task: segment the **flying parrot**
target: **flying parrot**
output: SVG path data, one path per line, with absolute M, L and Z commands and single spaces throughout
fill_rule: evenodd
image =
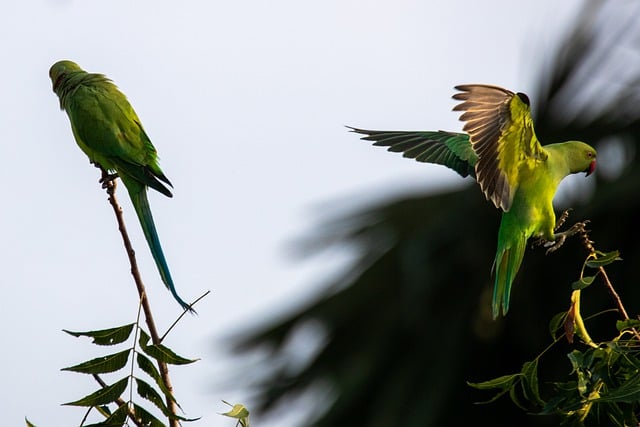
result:
M 151 187 L 169 198 L 173 195 L 163 183 L 172 186 L 170 182 L 159 167 L 156 150 L 146 133 L 136 113 L 123 93 L 105 75 L 85 72 L 75 62 L 64 60 L 55 63 L 50 69 L 49 73 L 53 86 L 53 90 L 59 98 L 60 106 L 68 115 L 76 142 L 92 163 L 100 166 L 104 170 L 118 175 L 127 189 L 151 252 L 163 282 L 183 309 L 193 311 L 188 303 L 181 299 L 176 290 L 164 255 L 154 223 L 147 196 L 147 188 Z
M 556 232 L 556 219 L 552 203 L 558 185 L 569 174 L 585 172 L 588 177 L 596 168 L 596 150 L 584 142 L 570 141 L 542 146 L 536 136 L 527 95 L 488 85 L 470 84 L 457 86 L 454 100 L 463 101 L 454 107 L 454 111 L 461 111 L 460 120 L 464 122 L 463 133 L 440 131 L 380 131 L 349 128 L 354 132 L 365 135 L 361 139 L 376 142 L 372 145 L 388 147 L 388 151 L 404 153 L 404 157 L 413 158 L 418 161 L 448 166 L 464 177 L 471 175 L 476 179 L 486 198 L 503 211 L 493 268 L 495 272 L 492 312 L 494 319 L 508 311 L 512 283 L 521 265 L 527 241 L 530 237 L 537 237 L 547 242 L 548 251 L 553 251 L 563 244 L 564 240 L 585 226 L 581 222 L 563 232 Z

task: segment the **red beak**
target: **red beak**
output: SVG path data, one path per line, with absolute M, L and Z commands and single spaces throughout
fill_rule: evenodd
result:
M 586 176 L 588 176 L 592 174 L 595 171 L 596 167 L 596 160 L 594 159 L 590 164 L 587 170 L 586 171 Z

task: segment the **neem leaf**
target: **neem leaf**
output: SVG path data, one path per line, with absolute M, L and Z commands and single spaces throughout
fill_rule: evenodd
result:
M 93 338 L 93 343 L 99 345 L 113 345 L 121 343 L 128 339 L 135 324 L 132 324 L 101 330 L 81 332 L 75 332 L 67 330 L 62 330 L 65 332 L 76 337 L 85 336 Z
M 598 268 L 612 263 L 619 260 L 623 260 L 619 256 L 619 251 L 618 250 L 607 253 L 602 253 L 598 258 L 590 260 L 586 262 L 586 266 L 592 268 Z
M 71 367 L 64 368 L 61 370 L 90 374 L 98 374 L 114 372 L 126 366 L 131 350 L 130 348 L 121 352 L 96 358 Z
M 112 385 L 101 389 L 76 401 L 65 403 L 62 405 L 92 407 L 110 403 L 115 401 L 127 388 L 129 377 L 125 377 Z
M 580 290 L 585 288 L 592 284 L 596 277 L 595 275 L 593 276 L 586 276 L 572 283 L 572 289 L 575 290 Z

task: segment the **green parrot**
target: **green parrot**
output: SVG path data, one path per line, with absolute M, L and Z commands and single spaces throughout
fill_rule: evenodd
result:
M 388 151 L 402 152 L 404 156 L 418 161 L 448 166 L 464 177 L 471 175 L 476 179 L 486 198 L 503 211 L 493 268 L 495 272 L 492 312 L 494 319 L 508 311 L 511 287 L 523 259 L 527 241 L 531 237 L 537 237 L 547 242 L 548 251 L 557 250 L 567 237 L 583 229 L 585 223 L 578 223 L 564 232 L 556 232 L 556 219 L 552 203 L 559 183 L 569 174 L 585 172 L 588 177 L 596 168 L 596 150 L 584 142 L 570 141 L 542 146 L 535 134 L 528 96 L 491 85 L 468 84 L 455 87 L 459 92 L 452 97 L 461 102 L 453 108 L 461 113 L 460 120 L 464 122 L 463 133 L 440 131 L 374 131 L 348 127 L 354 132 L 365 135 L 362 140 L 375 141 L 374 145 L 388 147 Z
M 70 120 L 73 134 L 78 145 L 91 161 L 106 171 L 117 174 L 121 179 L 127 189 L 138 218 L 163 282 L 183 309 L 193 311 L 188 303 L 181 299 L 176 290 L 157 234 L 147 196 L 147 188 L 150 187 L 170 198 L 172 194 L 163 183 L 172 186 L 170 182 L 159 167 L 156 150 L 143 128 L 138 116 L 123 93 L 105 75 L 85 72 L 75 62 L 64 60 L 55 63 L 50 69 L 49 74 L 53 84 L 53 90 L 60 99 L 60 108 L 66 112 Z M 110 175 L 107 179 L 111 179 L 117 175 Z

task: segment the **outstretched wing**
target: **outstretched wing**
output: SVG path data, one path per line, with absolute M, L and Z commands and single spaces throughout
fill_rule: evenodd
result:
M 478 157 L 472 148 L 468 135 L 464 134 L 441 131 L 387 131 L 367 130 L 346 126 L 353 132 L 365 135 L 361 140 L 375 141 L 373 145 L 387 147 L 390 152 L 402 152 L 404 157 L 413 158 L 418 161 L 443 165 L 452 169 L 464 177 L 471 175 L 475 177 L 475 167 Z
M 521 168 L 534 168 L 538 163 L 546 160 L 548 156 L 536 137 L 530 112 L 528 97 L 522 93 L 516 93 L 496 86 L 474 85 L 455 86 L 461 92 L 453 95 L 453 99 L 464 101 L 454 107 L 454 111 L 464 111 L 459 119 L 465 122 L 463 130 L 469 134 L 471 146 L 479 158 L 475 166 L 476 177 L 486 197 L 505 212 L 510 209 L 520 178 Z

